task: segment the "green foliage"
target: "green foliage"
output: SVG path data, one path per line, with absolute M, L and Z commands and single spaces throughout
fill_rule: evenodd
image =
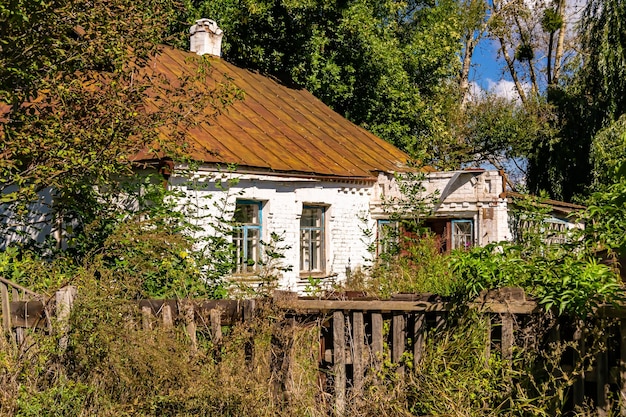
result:
M 403 239 L 400 244 L 400 250 L 397 254 L 390 256 L 382 256 L 378 263 L 372 269 L 363 289 L 382 298 L 389 298 L 392 294 L 403 293 L 431 293 L 446 296 L 451 295 L 455 286 L 455 276 L 450 272 L 448 256 L 439 252 L 440 246 L 439 238 L 425 232 L 418 237 Z
M 287 83 L 303 86 L 342 115 L 405 150 L 423 158 L 432 156 L 426 151 L 437 149 L 431 143 L 448 137 L 445 118 L 447 109 L 442 100 L 451 93 L 447 81 L 455 77 L 459 63 L 457 54 L 460 50 L 459 16 L 456 2 L 450 1 L 433 3 L 418 1 L 409 2 L 358 0 L 334 3 L 322 0 L 263 1 L 229 0 L 212 1 L 192 0 L 189 14 L 196 18 L 209 16 L 217 21 L 226 34 L 223 45 L 224 57 L 235 64 L 273 75 Z
M 571 255 L 567 251 L 545 248 L 546 252 L 530 254 L 521 246 L 503 243 L 474 248 L 466 252 L 458 252 L 452 259 L 452 267 L 457 279 L 457 293 L 461 298 L 471 300 L 485 290 L 507 287 L 521 287 L 529 294 L 536 297 L 538 303 L 548 310 L 555 308 L 558 314 L 568 314 L 584 317 L 600 304 L 617 301 L 621 287 L 619 278 L 611 268 L 583 255 Z
M 466 316 L 461 317 L 454 327 L 440 329 L 437 333 L 433 332 L 429 334 L 423 355 L 424 357 L 414 376 L 415 380 L 407 387 L 410 391 L 409 400 L 411 412 L 416 415 L 431 415 L 435 416 L 452 415 L 458 416 L 499 415 L 501 405 L 511 393 L 507 390 L 505 365 L 496 354 L 490 358 L 487 366 L 485 355 L 487 328 L 488 324 L 478 316 L 470 313 Z
M 614 183 L 619 176 L 618 170 L 620 165 L 626 160 L 626 115 L 622 115 L 619 119 L 597 133 L 591 145 L 591 160 L 593 164 L 593 177 L 592 190 L 599 191 L 604 187 Z
M 53 417 L 63 417 L 80 416 L 91 390 L 87 385 L 63 378 L 50 387 L 42 391 L 36 392 L 28 392 L 28 388 L 22 386 L 17 401 L 17 412 L 14 416 L 25 417 L 33 417 L 43 415 Z
M 543 17 L 541 23 L 543 30 L 549 33 L 554 32 L 562 28 L 564 22 L 563 17 L 559 14 L 557 10 L 551 9 L 545 9 Z
M 477 163 L 493 161 L 502 158 L 510 160 L 518 160 L 533 155 L 537 146 L 541 143 L 549 143 L 555 140 L 557 123 L 554 114 L 554 109 L 550 104 L 540 101 L 521 104 L 515 104 L 506 99 L 488 95 L 482 99 L 467 103 L 464 113 L 457 122 L 460 136 L 464 138 L 464 146 L 457 146 L 457 152 L 465 152 L 466 155 L 458 158 Z
M 559 315 L 565 314 L 584 317 L 600 304 L 614 302 L 620 299 L 621 281 L 618 272 L 600 261 L 595 238 L 588 239 L 595 227 L 589 217 L 590 211 L 595 212 L 595 208 L 589 208 L 581 217 L 587 217 L 589 230 L 553 231 L 549 226 L 550 207 L 542 203 L 542 198 L 516 199 L 517 210 L 511 210 L 512 218 L 510 226 L 515 238 L 515 242 L 500 242 L 453 253 L 451 257 L 451 266 L 456 278 L 456 295 L 462 299 L 472 300 L 483 291 L 506 287 L 521 287 L 547 310 L 555 309 Z
M 587 223 L 587 227 L 585 231 L 587 240 L 592 248 L 599 249 L 607 249 L 611 252 L 615 252 L 623 256 L 626 252 L 626 161 L 622 161 L 615 169 L 614 180 L 613 184 L 607 186 L 601 191 L 596 192 L 592 196 L 584 217 Z
M 568 200 L 577 196 L 588 196 L 608 180 L 605 169 L 611 170 L 603 161 L 611 162 L 612 156 L 621 155 L 619 133 L 622 128 L 619 120 L 626 111 L 626 100 L 622 92 L 626 87 L 626 49 L 623 41 L 626 31 L 624 25 L 626 8 L 621 0 L 587 2 L 580 21 L 577 59 L 571 67 L 573 73 L 559 85 L 555 85 L 548 93 L 548 100 L 558 107 L 561 122 L 560 142 L 542 145 L 531 160 L 529 184 L 532 191 L 546 190 L 555 198 Z M 606 147 L 612 142 L 616 148 Z

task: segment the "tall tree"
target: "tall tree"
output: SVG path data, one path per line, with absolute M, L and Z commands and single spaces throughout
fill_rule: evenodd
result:
M 451 84 L 459 70 L 460 41 L 458 4 L 451 0 L 437 1 L 353 0 L 341 2 L 298 0 L 228 0 L 208 1 L 193 1 L 193 17 L 210 16 L 225 30 L 224 57 L 238 64 L 277 76 L 285 82 L 305 87 L 341 114 L 423 160 L 446 160 L 447 154 L 435 144 L 451 140 L 447 123 L 448 99 L 452 90 L 456 101 L 457 91 Z
M 626 86 L 626 4 L 623 0 L 592 1 L 586 4 L 579 27 L 580 43 L 577 71 L 561 88 L 554 88 L 549 91 L 551 101 L 558 106 L 562 124 L 561 140 L 541 152 L 536 160 L 536 187 L 552 189 L 553 193 L 568 198 L 576 194 L 585 195 L 608 181 L 610 174 L 598 170 L 612 171 L 603 160 L 597 160 L 608 152 L 613 153 L 624 147 L 621 143 L 623 124 L 618 121 L 626 111 L 626 99 L 623 93 Z M 553 175 L 540 175 L 552 171 Z

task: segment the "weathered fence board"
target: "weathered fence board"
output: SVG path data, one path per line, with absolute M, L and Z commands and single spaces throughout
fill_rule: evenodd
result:
M 276 326 L 277 331 L 282 332 L 281 347 L 286 349 L 284 356 L 276 363 L 280 368 L 280 387 L 287 400 L 293 382 L 294 340 L 285 335 L 293 334 L 293 328 L 304 322 L 320 326 L 319 353 L 319 368 L 330 372 L 320 373 L 320 389 L 328 389 L 333 393 L 332 407 L 336 416 L 347 414 L 348 401 L 357 401 L 363 394 L 364 381 L 371 369 L 381 370 L 383 361 L 389 360 L 400 374 L 408 372 L 405 359 L 412 355 L 413 367 L 418 373 L 423 356 L 427 335 L 449 325 L 448 313 L 453 306 L 449 303 L 429 296 L 403 294 L 391 300 L 355 299 L 321 299 L 299 298 L 292 294 L 282 293 L 273 301 L 274 307 L 284 310 L 288 318 Z M 189 338 L 191 350 L 198 350 L 197 334 L 200 328 L 208 330 L 212 342 L 218 346 L 223 340 L 222 327 L 254 319 L 260 300 L 139 300 L 137 321 L 147 332 L 181 325 Z M 618 324 L 605 332 L 604 338 L 611 338 L 614 351 L 599 353 L 593 362 L 594 368 L 586 373 L 583 366 L 579 377 L 573 384 L 570 394 L 572 405 L 580 405 L 590 400 L 594 402 L 598 415 L 610 414 L 609 396 L 614 394 L 626 400 L 626 307 L 607 307 L 599 308 L 596 315 L 616 318 Z M 497 351 L 511 367 L 517 334 L 527 317 L 541 312 L 541 307 L 516 290 L 507 290 L 502 293 L 488 294 L 468 305 L 483 315 L 487 328 L 485 356 L 485 366 L 489 366 L 489 358 L 493 351 Z M 28 327 L 50 328 L 43 325 L 50 320 L 46 312 L 48 301 L 39 295 L 4 280 L 0 279 L 2 325 L 5 332 Z M 570 323 L 562 328 L 557 321 L 550 335 L 550 341 L 572 341 L 578 347 L 572 350 L 572 364 L 564 364 L 571 369 L 586 356 L 586 337 L 583 323 Z M 67 292 L 56 296 L 57 318 L 65 321 L 72 304 Z M 246 345 L 246 355 L 252 367 L 255 360 L 266 353 L 256 351 L 253 340 Z M 626 417 L 626 407 L 622 406 L 620 413 Z

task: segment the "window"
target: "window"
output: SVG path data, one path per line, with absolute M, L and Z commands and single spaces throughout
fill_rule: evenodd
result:
M 381 255 L 385 254 L 390 255 L 396 255 L 399 250 L 399 227 L 398 222 L 386 219 L 384 220 L 378 220 L 377 225 L 377 255 Z
M 467 249 L 473 245 L 473 224 L 471 220 L 451 220 L 452 232 L 452 249 Z
M 545 236 L 544 241 L 548 244 L 564 244 L 568 242 L 568 229 L 567 222 L 561 219 L 553 217 L 544 220 L 545 225 Z
M 253 273 L 257 271 L 260 255 L 261 234 L 262 230 L 261 221 L 262 207 L 261 202 L 245 200 L 237 200 L 234 216 L 233 242 L 235 246 L 235 266 L 233 273 L 240 274 Z
M 324 227 L 324 223 L 325 207 L 317 206 L 308 206 L 304 205 L 300 222 L 300 271 L 304 273 L 321 273 L 324 269 L 324 236 L 325 232 Z

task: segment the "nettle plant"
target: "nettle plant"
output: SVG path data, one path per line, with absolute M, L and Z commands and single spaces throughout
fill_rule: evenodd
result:
M 614 269 L 602 263 L 595 248 L 590 248 L 583 237 L 584 230 L 573 230 L 565 234 L 561 232 L 556 233 L 548 224 L 549 212 L 538 198 L 519 205 L 511 225 L 518 240 L 511 242 L 492 243 L 484 247 L 474 247 L 467 251 L 457 251 L 452 254 L 450 264 L 456 280 L 455 294 L 458 298 L 468 300 L 475 298 L 481 291 L 506 287 L 521 287 L 547 310 L 555 310 L 559 315 L 566 314 L 584 317 L 600 304 L 618 301 L 621 287 L 620 277 Z

